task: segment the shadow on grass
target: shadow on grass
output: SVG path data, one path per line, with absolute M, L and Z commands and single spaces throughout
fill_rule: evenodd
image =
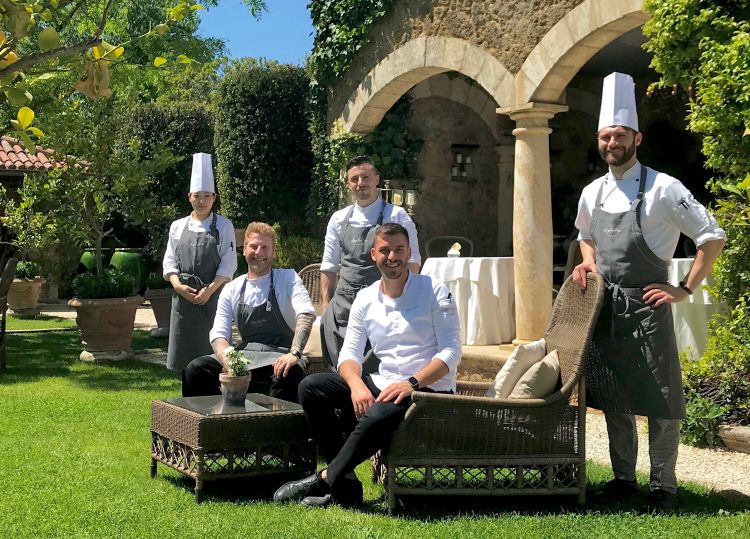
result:
M 578 505 L 576 496 L 475 496 L 411 496 L 400 498 L 395 516 L 403 519 L 427 523 L 442 520 L 464 519 L 468 516 L 487 518 L 507 516 L 511 514 L 522 516 L 550 516 L 571 514 L 584 515 L 647 515 L 646 500 L 648 486 L 642 485 L 637 495 L 627 502 L 616 503 L 591 501 L 591 493 L 603 484 L 589 482 L 587 503 L 583 506 Z M 300 477 L 278 475 L 253 478 L 225 479 L 204 482 L 204 501 L 239 504 L 262 502 L 271 502 L 274 491 L 285 482 Z M 723 494 L 697 492 L 686 486 L 678 492 L 679 505 L 672 517 L 716 516 L 750 510 L 750 497 L 737 492 Z M 377 516 L 388 515 L 387 500 L 384 494 L 378 498 L 365 500 L 362 505 L 348 510 L 353 512 Z M 157 476 L 192 494 L 195 483 L 192 479 L 172 473 Z M 160 464 L 160 474 L 163 469 Z
M 501 496 L 497 497 L 447 496 L 418 496 L 399 498 L 396 514 L 401 518 L 425 522 L 440 519 L 464 518 L 468 515 L 490 517 L 511 513 L 523 516 L 544 516 L 570 514 L 589 515 L 615 515 L 620 514 L 643 515 L 649 514 L 647 506 L 648 485 L 641 485 L 637 494 L 629 500 L 621 502 L 611 502 L 592 500 L 591 494 L 604 484 L 588 482 L 587 502 L 582 506 L 578 504 L 576 496 Z M 669 516 L 714 516 L 750 510 L 750 497 L 736 491 L 721 493 L 701 492 L 690 486 L 685 487 L 681 486 L 678 492 L 678 508 Z M 361 509 L 364 513 L 381 514 L 387 510 L 385 496 L 369 506 L 365 505 Z
M 80 362 L 78 358 L 82 348 L 79 334 L 75 332 L 51 332 L 49 333 L 19 334 L 7 336 L 7 368 L 0 371 L 0 385 L 41 380 L 47 378 L 67 378 L 73 382 L 89 388 L 116 391 L 137 389 L 142 390 L 156 390 L 164 388 L 166 382 L 179 382 L 179 374 L 168 370 L 162 366 L 131 360 L 109 364 L 88 364 Z M 135 350 L 162 346 L 164 341 L 151 338 L 145 331 L 137 331 L 134 335 L 132 346 Z

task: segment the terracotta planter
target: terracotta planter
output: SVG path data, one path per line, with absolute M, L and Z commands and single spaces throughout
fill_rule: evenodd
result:
M 7 299 L 9 307 L 14 314 L 24 316 L 22 315 L 31 316 L 41 313 L 37 305 L 42 286 L 47 280 L 41 277 L 37 277 L 31 280 L 25 279 L 14 279 L 8 292 Z
M 731 450 L 746 453 L 750 453 L 750 426 L 727 425 L 719 426 L 719 437 L 727 448 Z
M 80 356 L 81 361 L 117 361 L 127 359 L 133 356 L 131 346 L 132 336 L 137 308 L 144 300 L 140 295 L 121 298 L 95 299 L 83 299 L 73 298 L 67 304 L 76 310 L 77 314 L 76 320 L 81 332 L 81 338 L 84 349 Z
M 219 376 L 223 401 L 227 404 L 235 406 L 244 406 L 245 399 L 248 392 L 248 387 L 251 379 L 251 375 L 243 376 L 231 376 L 226 373 L 221 373 Z
M 167 337 L 169 332 L 171 313 L 171 306 L 173 293 L 173 289 L 169 288 L 165 289 L 152 289 L 148 288 L 144 295 L 151 305 L 157 325 L 157 328 L 152 329 L 149 334 L 153 337 Z

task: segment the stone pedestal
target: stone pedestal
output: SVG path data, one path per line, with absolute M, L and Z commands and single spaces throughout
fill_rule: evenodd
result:
M 513 134 L 516 138 L 514 168 L 513 235 L 515 295 L 516 338 L 512 343 L 519 344 L 538 339 L 543 336 L 552 307 L 553 263 L 553 232 L 552 225 L 549 144 L 550 129 L 547 122 L 557 113 L 566 111 L 568 106 L 542 103 L 529 103 L 513 109 L 498 109 L 499 113 L 507 114 L 517 123 Z

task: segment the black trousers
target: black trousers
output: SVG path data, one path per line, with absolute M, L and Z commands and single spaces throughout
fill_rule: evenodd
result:
M 349 386 L 337 373 L 324 372 L 308 376 L 299 384 L 299 399 L 318 447 L 319 453 L 328 462 L 327 483 L 332 486 L 342 477 L 355 469 L 357 465 L 389 445 L 395 431 L 403 419 L 410 404 L 410 399 L 403 400 L 397 405 L 392 402 L 375 402 L 358 421 L 355 416 Z M 376 399 L 380 392 L 367 374 L 362 379 Z M 426 388 L 421 391 L 433 391 Z
M 221 395 L 219 375 L 222 371 L 222 364 L 210 355 L 205 355 L 192 360 L 182 372 L 182 397 L 214 395 Z M 252 375 L 249 387 L 249 393 L 261 393 L 290 402 L 298 402 L 298 387 L 305 374 L 304 370 L 298 365 L 293 366 L 284 378 L 278 378 L 273 375 L 273 366 L 269 365 L 252 371 Z

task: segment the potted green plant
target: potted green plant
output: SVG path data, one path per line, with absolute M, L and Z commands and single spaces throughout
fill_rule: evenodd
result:
M 14 315 L 19 316 L 34 316 L 40 313 L 37 304 L 42 286 L 46 280 L 39 276 L 40 271 L 40 267 L 38 263 L 31 261 L 19 261 L 16 267 L 16 277 L 10 287 L 7 297 L 9 307 Z
M 89 362 L 116 361 L 132 358 L 131 344 L 137 307 L 143 302 L 143 297 L 130 295 L 133 287 L 133 282 L 131 277 L 116 269 L 109 269 L 101 274 L 85 273 L 76 276 L 73 281 L 74 297 L 68 303 L 77 313 L 76 321 L 79 327 L 84 350 L 80 353 L 80 360 Z
M 169 283 L 161 275 L 151 274 L 147 279 L 146 284 L 147 288 L 144 294 L 145 298 L 149 301 L 158 327 L 152 329 L 149 334 L 153 337 L 167 337 L 169 333 L 173 290 Z
M 243 405 L 248 391 L 248 387 L 251 379 L 251 373 L 250 366 L 253 361 L 241 351 L 233 349 L 225 354 L 226 364 L 224 370 L 219 376 L 223 400 L 226 404 L 238 406 Z

